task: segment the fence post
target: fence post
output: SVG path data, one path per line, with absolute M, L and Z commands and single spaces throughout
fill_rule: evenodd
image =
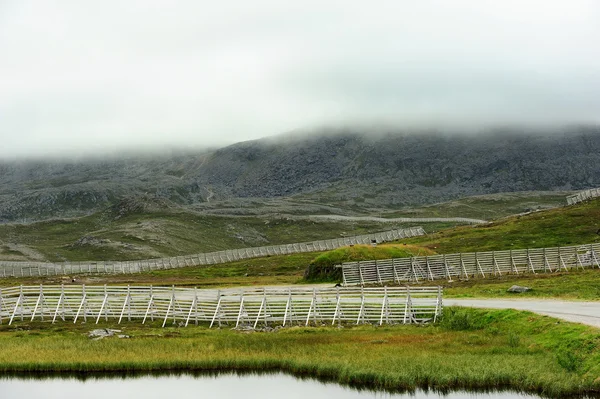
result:
M 332 324 L 333 326 L 335 323 L 337 317 L 338 321 L 338 327 L 341 323 L 341 318 L 338 312 L 340 312 L 340 299 L 341 301 L 339 290 L 339 286 L 336 290 L 336 306 L 333 317 Z
M 480 264 L 478 257 L 478 252 L 475 252 L 475 258 L 477 267 L 481 273 L 483 278 L 485 278 L 486 277 L 484 273 L 483 269 Z
M 285 327 L 288 316 L 288 311 L 290 315 L 290 322 L 292 322 L 291 317 L 293 312 L 292 311 L 292 300 L 291 289 L 292 288 L 288 287 L 288 298 L 284 312 L 283 325 Z
M 528 262 L 528 263 L 533 274 L 537 274 L 534 267 L 533 263 L 530 256 L 529 249 L 526 249 L 526 254 Z
M 547 268 L 552 274 L 553 271 L 547 257 L 546 248 L 543 248 L 543 259 L 544 267 L 544 271 L 545 273 Z
M 440 316 L 442 311 L 442 293 L 441 286 L 438 286 L 438 292 L 436 302 L 436 306 L 435 310 L 434 319 L 433 318 L 434 324 L 437 320 L 438 316 Z
M 408 313 L 412 313 L 412 302 L 410 292 L 410 287 L 406 285 L 406 297 L 405 308 L 404 313 L 403 324 L 407 324 L 407 318 L 408 320 L 409 325 L 410 324 L 412 317 L 412 315 Z
M 509 250 L 509 258 L 510 256 L 511 265 L 514 271 L 518 276 L 519 273 L 518 268 L 517 268 L 513 257 L 512 250 Z
M 593 263 L 595 260 L 596 266 L 598 266 L 600 269 L 600 263 L 596 255 L 596 253 L 594 249 L 593 244 L 589 244 L 590 250 L 589 249 L 590 255 L 590 257 L 592 261 L 592 266 L 593 268 Z
M 464 275 L 466 279 L 466 280 L 470 280 L 469 279 L 463 260 L 462 253 L 459 253 L 459 259 L 461 266 L 463 273 L 464 271 Z
M 382 325 L 384 316 L 385 316 L 386 320 L 386 324 L 387 322 L 389 325 L 389 304 L 387 291 L 387 287 L 388 286 L 384 287 L 384 297 L 382 302 L 382 306 L 380 318 L 379 325 Z
M 434 277 L 431 270 L 429 262 L 429 257 L 427 256 L 425 256 L 426 261 L 426 265 L 431 282 L 432 281 L 434 280 Z
M 0 288 L 0 326 L 2 323 L 2 312 L 4 306 L 5 308 L 4 301 L 4 300 L 2 292 L 2 288 Z

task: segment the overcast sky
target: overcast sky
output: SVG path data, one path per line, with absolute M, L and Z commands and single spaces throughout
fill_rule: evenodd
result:
M 86 154 L 119 150 L 220 145 L 307 128 L 359 124 L 397 124 L 401 126 L 461 124 L 531 123 L 535 124 L 600 123 L 600 1 L 594 0 L 406 0 L 335 1 L 229 0 L 210 1 L 192 0 L 92 0 L 0 0 L 0 158 L 65 154 Z

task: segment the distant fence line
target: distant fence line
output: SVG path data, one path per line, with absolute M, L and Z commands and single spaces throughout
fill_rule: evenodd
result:
M 600 197 L 600 188 L 591 188 L 593 189 L 589 189 L 581 191 L 575 194 L 571 195 L 567 197 L 567 204 L 570 205 L 585 201 L 585 200 Z
M 58 320 L 89 321 L 97 323 L 101 320 L 141 320 L 142 324 L 156 320 L 164 326 L 171 322 L 186 326 L 202 322 L 214 326 L 233 325 L 237 328 L 254 328 L 271 325 L 316 325 L 342 323 L 409 324 L 436 321 L 441 314 L 443 302 L 441 287 L 321 288 L 286 288 L 230 290 L 224 291 L 161 287 L 87 286 L 83 285 L 41 286 L 0 287 L 0 323 L 12 324 L 14 320 L 27 321 L 42 320 L 54 322 Z
M 371 261 L 348 262 L 341 265 L 344 285 L 382 284 L 388 282 L 404 283 L 409 282 L 431 281 L 441 279 L 469 279 L 469 276 L 480 276 L 484 278 L 491 275 L 550 272 L 590 267 L 600 267 L 600 243 L 573 246 L 545 248 L 481 252 L 399 258 Z
M 53 263 L 45 262 L 0 261 L 0 277 L 19 277 L 52 275 L 89 274 L 121 274 L 202 265 L 212 265 L 245 259 L 275 255 L 280 255 L 330 250 L 349 245 L 379 243 L 422 235 L 426 234 L 421 226 L 403 229 L 397 229 L 384 232 L 334 239 L 311 242 L 247 248 L 164 258 L 127 261 L 93 261 Z

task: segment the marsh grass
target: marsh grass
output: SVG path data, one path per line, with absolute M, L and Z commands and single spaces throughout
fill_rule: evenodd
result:
M 440 324 L 427 326 L 394 326 L 294 327 L 265 332 L 244 332 L 226 328 L 208 330 L 206 326 L 182 328 L 173 325 L 161 330 L 158 322 L 148 325 L 126 323 L 118 326 L 110 322 L 99 327 L 121 328 L 130 339 L 107 338 L 97 341 L 90 340 L 85 333 L 99 326 L 93 324 L 21 322 L 11 326 L 0 325 L 0 372 L 84 372 L 193 370 L 197 371 L 258 370 L 284 371 L 296 375 L 318 377 L 356 386 L 395 390 L 422 388 L 450 389 L 459 388 L 475 388 L 479 389 L 510 388 L 549 395 L 580 394 L 600 391 L 600 333 L 597 329 L 563 322 L 544 316 L 510 310 L 484 310 L 447 308 Z

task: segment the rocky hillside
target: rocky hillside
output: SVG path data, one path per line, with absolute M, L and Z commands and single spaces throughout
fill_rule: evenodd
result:
M 72 162 L 0 162 L 0 221 L 17 221 L 88 213 L 115 203 L 126 197 L 146 195 L 162 198 L 184 206 L 235 198 L 266 198 L 294 196 L 323 203 L 383 207 L 436 202 L 471 195 L 500 192 L 550 190 L 576 190 L 600 185 L 600 128 L 587 128 L 554 133 L 534 132 L 497 131 L 474 135 L 425 133 L 415 134 L 396 133 L 372 135 L 352 132 L 296 137 L 291 136 L 240 143 L 207 153 L 188 153 L 157 157 L 146 156 Z

